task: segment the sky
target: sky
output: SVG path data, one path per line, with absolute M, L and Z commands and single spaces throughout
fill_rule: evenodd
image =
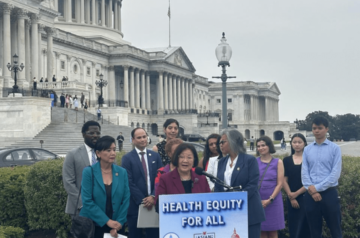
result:
M 360 114 L 359 98 L 360 88 L 360 0 L 301 0 L 296 1 L 282 0 L 171 0 L 171 45 L 182 47 L 194 66 L 197 74 L 207 78 L 211 81 L 221 82 L 211 76 L 220 76 L 222 69 L 217 67 L 218 62 L 215 55 L 215 50 L 224 32 L 233 52 L 227 72 L 228 76 L 237 76 L 229 81 L 275 82 L 281 91 L 279 106 L 280 121 L 291 121 L 305 119 L 306 115 L 317 110 L 326 111 L 332 116 L 349 113 Z M 126 40 L 136 47 L 143 48 L 167 47 L 169 43 L 169 21 L 168 14 L 169 0 L 122 0 L 122 31 Z

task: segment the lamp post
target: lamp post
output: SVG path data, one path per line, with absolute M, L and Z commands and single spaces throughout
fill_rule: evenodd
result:
M 19 93 L 19 89 L 17 85 L 17 72 L 21 72 L 23 70 L 24 66 L 24 65 L 22 62 L 19 66 L 18 62 L 18 58 L 20 58 L 15 54 L 13 57 L 13 64 L 12 66 L 9 62 L 7 65 L 8 70 L 14 72 L 14 84 L 12 92 L 13 94 L 18 93 Z
M 225 33 L 223 33 L 223 38 L 222 36 L 221 42 L 217 47 L 215 51 L 216 56 L 219 62 L 218 65 L 222 67 L 222 73 L 221 77 L 218 77 L 214 76 L 211 78 L 220 78 L 222 81 L 222 128 L 225 129 L 228 127 L 227 116 L 227 101 L 226 86 L 226 82 L 228 78 L 237 78 L 234 76 L 227 76 L 226 71 L 226 66 L 230 66 L 229 62 L 231 58 L 232 54 L 232 50 L 228 43 L 226 43 Z
M 210 125 L 208 122 L 209 112 L 208 110 L 205 114 L 206 118 L 207 116 L 207 121 L 206 125 Z
M 99 105 L 99 109 L 101 104 L 102 105 L 104 100 L 103 99 L 103 87 L 106 87 L 108 83 L 107 81 L 103 79 L 103 75 L 101 74 L 99 75 L 100 79 L 101 80 L 96 80 L 95 84 L 96 84 L 99 88 L 100 86 L 101 94 L 98 101 Z

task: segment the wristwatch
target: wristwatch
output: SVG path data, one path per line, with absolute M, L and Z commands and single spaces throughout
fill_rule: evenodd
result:
M 275 200 L 274 199 L 271 195 L 269 198 L 271 203 Z

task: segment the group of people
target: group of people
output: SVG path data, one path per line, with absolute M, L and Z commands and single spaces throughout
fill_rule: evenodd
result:
M 282 160 L 271 156 L 276 152 L 272 140 L 266 136 L 259 137 L 255 142 L 257 158 L 247 154 L 242 134 L 234 129 L 226 129 L 219 134 L 212 134 L 207 138 L 203 158 L 199 159 L 194 147 L 178 138 L 180 123 L 174 119 L 166 119 L 163 130 L 167 138 L 154 146 L 152 150 L 148 149 L 148 134 L 143 128 L 134 128 L 131 133 L 132 142 L 134 149 L 122 157 L 121 166 L 115 165 L 116 151 L 115 139 L 109 136 L 101 136 L 101 128 L 98 122 L 92 121 L 85 123 L 82 129 L 84 144 L 68 153 L 63 166 L 63 182 L 68 195 L 66 212 L 72 215 L 79 214 L 95 221 L 95 237 L 103 237 L 103 233 L 109 233 L 114 237 L 123 232 L 124 224 L 127 223 L 130 238 L 141 238 L 143 233 L 148 237 L 159 237 L 159 228 L 137 228 L 139 206 L 158 211 L 158 199 L 160 195 L 194 193 L 226 192 L 227 189 L 206 179 L 203 175 L 196 175 L 194 168 L 198 166 L 215 176 L 231 187 L 240 186 L 248 195 L 248 230 L 250 238 L 270 238 L 277 237 L 277 231 L 285 228 L 283 201 L 280 193 L 283 188 L 287 195 L 289 232 L 291 237 L 307 237 L 320 238 L 322 230 L 322 217 L 326 221 L 333 237 L 341 237 L 341 216 L 337 188 L 341 167 L 341 155 L 339 147 L 326 138 L 328 123 L 325 118 L 319 117 L 314 120 L 312 126 L 316 141 L 307 146 L 305 136 L 299 133 L 294 134 L 291 139 L 292 155 Z M 81 192 L 81 200 L 76 208 L 76 198 Z M 116 140 L 124 141 L 124 137 L 120 134 Z
M 73 98 L 70 94 L 63 95 L 65 94 L 63 92 L 60 97 L 61 107 L 72 108 L 74 104 L 74 109 L 77 110 L 78 110 L 79 106 L 79 101 L 76 94 Z M 85 112 L 89 106 L 88 103 L 87 99 L 85 99 L 85 95 L 82 93 L 81 92 L 80 102 L 81 108 L 84 108 Z

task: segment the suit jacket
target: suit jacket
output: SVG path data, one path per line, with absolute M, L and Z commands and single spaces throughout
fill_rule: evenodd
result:
M 147 190 L 146 180 L 142 165 L 136 150 L 134 149 L 122 157 L 122 167 L 127 170 L 128 177 L 131 196 L 130 200 L 130 204 L 128 212 L 128 215 L 133 215 L 137 216 L 138 212 L 139 206 L 144 198 L 150 195 L 154 195 L 154 184 L 157 171 L 162 166 L 162 162 L 160 158 L 159 154 L 151 150 L 147 149 L 147 153 L 148 173 L 150 175 L 151 189 L 151 194 L 148 194 L 148 188 Z
M 182 184 L 180 176 L 177 169 L 174 169 L 174 170 L 168 173 L 161 175 L 159 185 L 156 191 L 156 202 L 157 200 L 159 195 L 172 194 L 185 194 L 185 190 L 183 184 Z M 211 192 L 210 188 L 205 176 L 201 175 L 197 175 L 192 169 L 191 171 L 191 179 L 193 183 L 192 189 L 192 193 L 206 193 Z
M 105 225 L 110 218 L 106 214 L 106 200 L 107 198 L 101 170 L 100 163 L 96 163 L 91 167 L 84 168 L 83 174 L 81 194 L 83 205 L 79 215 L 92 219 L 95 223 L 101 227 Z M 126 218 L 129 205 L 130 193 L 127 174 L 126 170 L 112 163 L 112 181 L 111 194 L 113 213 L 112 220 L 117 220 L 122 226 L 126 222 Z M 92 187 L 92 170 L 93 168 L 94 181 L 94 187 Z
M 66 209 L 65 207 L 65 212 L 69 214 L 74 214 L 75 209 L 78 196 L 81 184 L 82 178 L 82 173 L 84 168 L 90 165 L 89 157 L 87 153 L 85 145 L 83 145 L 74 149 L 67 154 L 63 165 L 62 171 L 63 181 L 64 187 L 68 195 L 67 200 Z M 78 210 L 82 205 L 81 197 L 80 197 L 78 206 Z
M 259 172 L 258 164 L 256 160 L 253 156 L 245 154 L 239 154 L 238 159 L 232 174 L 230 186 L 237 186 L 241 185 L 243 190 L 248 192 L 248 224 L 251 225 L 255 224 L 260 223 L 265 220 L 265 215 L 263 207 L 262 207 L 260 195 L 258 190 Z M 226 169 L 226 165 L 229 159 L 229 156 L 226 156 L 219 161 L 218 166 L 218 172 L 217 176 L 220 180 L 224 181 L 224 174 Z M 215 192 L 223 192 L 224 188 L 215 183 Z

